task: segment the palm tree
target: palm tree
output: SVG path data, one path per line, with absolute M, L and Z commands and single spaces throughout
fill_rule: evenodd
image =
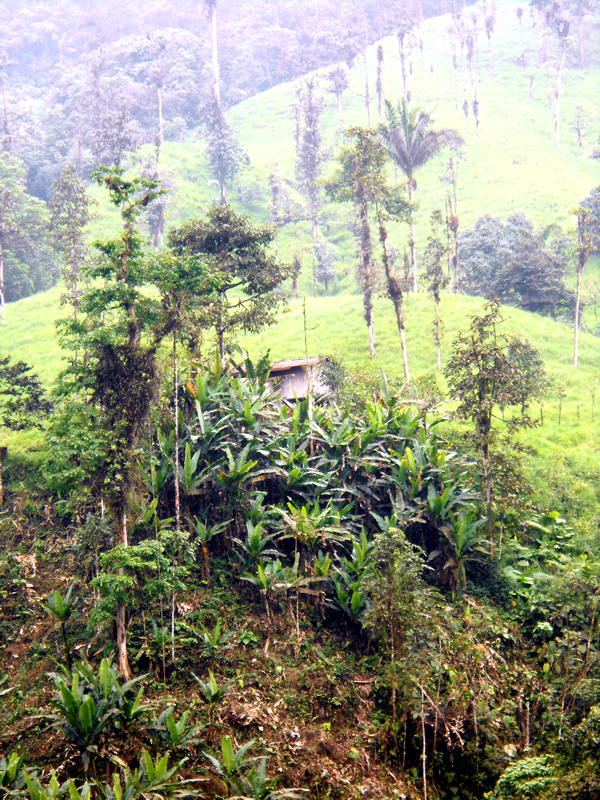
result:
M 386 99 L 386 124 L 380 123 L 379 130 L 385 147 L 390 158 L 406 175 L 408 187 L 410 211 L 410 245 L 414 292 L 418 292 L 414 229 L 414 192 L 417 186 L 413 173 L 438 152 L 443 146 L 460 147 L 463 143 L 462 137 L 452 129 L 430 130 L 433 122 L 430 112 L 418 108 L 411 111 L 405 101 L 399 102 L 396 108 Z

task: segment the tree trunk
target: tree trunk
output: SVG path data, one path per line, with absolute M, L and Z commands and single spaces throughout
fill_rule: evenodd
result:
M 490 469 L 489 454 L 489 445 L 487 439 L 488 434 L 486 434 L 481 446 L 485 485 L 488 532 L 489 548 L 489 560 L 493 562 L 494 554 L 494 524 L 492 512 L 492 478 Z
M 217 18 L 216 1 L 211 12 L 211 32 L 212 54 L 212 61 L 213 79 L 214 93 L 216 101 L 219 106 L 221 105 L 220 88 L 220 79 L 218 57 L 217 23 Z
M 403 100 L 405 103 L 407 99 L 406 80 L 405 57 L 404 48 L 404 36 L 399 34 L 398 35 L 399 54 L 400 58 L 403 89 Z
M 562 72 L 565 60 L 566 52 L 566 39 L 563 39 L 562 44 L 562 50 L 561 57 L 557 71 L 557 78 L 555 92 L 555 146 L 557 150 L 559 150 L 560 144 L 560 106 L 561 92 Z
M 435 328 L 435 334 L 437 354 L 437 363 L 438 371 L 441 371 L 441 336 L 440 329 L 439 306 L 439 297 L 437 294 L 434 299 L 435 301 L 435 318 L 434 322 Z
M 369 87 L 368 67 L 366 49 L 365 52 L 365 105 L 367 113 L 368 127 L 371 128 L 370 96 Z
M 339 121 L 339 125 L 340 129 L 343 129 L 344 123 L 343 116 L 342 95 L 342 91 L 337 92 L 338 111 Z
M 159 136 L 159 147 L 163 144 L 164 138 L 163 113 L 162 104 L 162 92 L 160 87 L 157 87 L 158 109 Z
M 371 260 L 372 252 L 372 247 L 368 216 L 368 209 L 363 187 L 361 186 L 358 192 L 357 201 L 361 232 L 360 251 L 360 283 L 363 296 L 363 304 L 365 312 L 365 320 L 367 324 L 369 336 L 369 354 L 373 359 L 375 347 L 375 338 L 373 321 Z
M 226 362 L 225 358 L 224 337 L 224 328 L 223 305 L 223 299 L 220 294 L 219 301 L 219 317 L 217 329 L 217 336 L 221 369 L 225 369 Z
M 388 293 L 394 305 L 401 342 L 401 346 L 403 359 L 404 374 L 407 385 L 410 381 L 409 368 L 402 305 L 402 290 L 395 278 L 391 273 L 387 248 L 387 231 L 380 218 L 379 225 L 379 236 L 383 252 L 383 260 L 387 283 Z
M 5 310 L 4 278 L 4 270 L 3 247 L 2 235 L 0 232 L 0 307 L 1 321 L 3 325 L 6 323 Z
M 173 421 L 174 419 L 174 470 L 175 492 L 175 503 L 176 529 L 179 534 L 181 528 L 180 488 L 179 467 L 179 441 L 178 418 L 178 361 L 176 343 L 176 332 L 174 329 L 173 334 L 173 380 L 174 402 Z
M 577 273 L 576 303 L 575 311 L 574 330 L 574 367 L 578 367 L 578 335 L 580 320 L 580 311 L 581 289 L 581 277 L 582 273 L 578 268 Z
M 580 12 L 578 15 L 579 46 L 580 48 L 580 66 L 583 67 L 584 65 L 584 61 L 583 38 L 583 26 L 582 24 L 583 16 Z
M 410 236 L 409 243 L 411 255 L 411 264 L 413 280 L 413 293 L 418 293 L 417 272 L 414 227 L 414 186 L 412 176 L 411 174 L 408 178 L 409 203 L 410 209 Z
M 125 601 L 120 600 L 117 604 L 116 618 L 117 638 L 118 670 L 122 673 L 126 680 L 130 680 L 132 675 L 128 659 L 127 646 L 127 632 L 126 609 Z M 125 547 L 128 547 L 127 520 L 126 512 L 123 510 L 121 522 L 120 544 Z M 124 568 L 119 568 L 119 575 L 124 575 Z
M 0 446 L 0 508 L 2 508 L 4 499 L 3 472 L 4 459 L 7 453 L 7 447 Z
M 7 104 L 5 88 L 5 75 L 3 69 L 0 73 L 1 84 L 3 104 L 3 133 L 2 150 L 6 152 L 11 152 L 11 140 L 9 128 Z
M 586 214 L 583 209 L 579 209 L 578 216 L 578 252 L 577 275 L 576 301 L 574 327 L 574 367 L 578 367 L 578 336 L 580 320 L 581 286 L 581 279 L 589 253 L 590 242 L 586 230 Z

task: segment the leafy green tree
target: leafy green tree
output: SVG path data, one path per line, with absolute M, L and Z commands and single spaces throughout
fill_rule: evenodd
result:
M 574 367 L 578 366 L 578 334 L 580 323 L 581 291 L 581 282 L 584 270 L 592 247 L 597 244 L 600 233 L 600 187 L 596 187 L 573 212 L 577 217 L 577 226 L 575 251 L 577 283 L 575 309 L 574 332 Z
M 196 256 L 204 262 L 208 276 L 207 291 L 202 300 L 202 325 L 215 329 L 221 365 L 225 366 L 225 338 L 228 333 L 241 328 L 247 331 L 256 331 L 275 322 L 277 310 L 283 302 L 277 289 L 290 274 L 290 266 L 279 263 L 266 252 L 273 239 L 273 230 L 269 227 L 254 227 L 246 216 L 238 214 L 228 205 L 212 206 L 206 218 L 189 221 L 169 232 L 168 241 L 174 256 Z
M 448 382 L 450 396 L 458 403 L 456 413 L 458 417 L 471 421 L 474 426 L 474 439 L 481 458 L 483 474 L 483 489 L 488 517 L 489 549 L 490 559 L 494 554 L 494 522 L 493 518 L 494 476 L 491 467 L 491 451 L 495 438 L 493 424 L 494 419 L 500 419 L 495 412 L 497 408 L 505 409 L 515 406 L 521 407 L 521 419 L 511 417 L 508 423 L 510 429 L 533 424 L 526 411 L 530 397 L 524 394 L 523 372 L 518 363 L 523 347 L 522 341 L 499 332 L 498 327 L 503 321 L 498 301 L 494 301 L 486 305 L 484 315 L 472 317 L 469 333 L 460 333 L 453 344 L 453 351 L 444 372 Z
M 14 431 L 36 428 L 42 429 L 44 418 L 48 416 L 53 406 L 45 394 L 41 383 L 36 375 L 31 373 L 31 368 L 23 361 L 10 364 L 10 357 L 0 358 L 0 417 L 3 426 Z M 0 446 L 0 508 L 3 504 L 4 493 L 2 475 L 3 461 L 7 451 L 6 446 Z
M 372 297 L 376 289 L 376 279 L 369 216 L 369 205 L 374 206 L 377 222 L 388 295 L 394 304 L 402 348 L 405 380 L 410 381 L 402 304 L 403 300 L 402 289 L 392 269 L 386 224 L 389 219 L 403 219 L 406 209 L 398 194 L 387 185 L 385 173 L 386 153 L 378 139 L 375 131 L 358 127 L 350 127 L 346 133 L 347 144 L 343 147 L 338 155 L 339 168 L 325 183 L 326 191 L 330 198 L 339 201 L 349 201 L 354 204 L 359 222 L 358 231 L 359 247 L 358 280 L 363 296 L 363 303 L 369 335 L 369 347 L 371 358 L 374 354 L 375 342 Z
M 249 160 L 247 154 L 240 145 L 236 136 L 229 125 L 220 105 L 213 101 L 210 108 L 207 126 L 207 148 L 206 152 L 210 174 L 220 187 L 220 201 L 223 206 L 226 202 L 226 186 L 239 172 L 243 168 L 249 164 Z
M 370 604 L 364 615 L 365 626 L 372 634 L 381 636 L 389 653 L 393 724 L 396 724 L 396 698 L 398 682 L 397 663 L 403 658 L 407 632 L 418 620 L 418 615 L 425 596 L 425 585 L 422 578 L 423 562 L 415 547 L 408 542 L 403 532 L 398 529 L 391 527 L 375 536 L 369 557 L 371 567 L 362 581 L 361 588 L 368 597 Z
M 338 108 L 338 117 L 340 131 L 343 127 L 343 107 L 342 103 L 343 93 L 348 87 L 349 83 L 346 70 L 342 65 L 338 65 L 329 71 L 326 76 L 330 84 L 329 89 L 336 97 Z
M 432 225 L 432 233 L 429 238 L 424 257 L 424 276 L 428 293 L 433 298 L 435 306 L 435 316 L 433 326 L 433 333 L 436 346 L 438 371 L 441 370 L 441 357 L 442 323 L 439 313 L 439 308 L 442 290 L 448 285 L 449 277 L 443 270 L 443 261 L 446 255 L 446 250 L 438 235 L 438 229 L 441 222 L 441 213 L 437 211 L 432 214 L 431 221 Z
M 322 240 L 315 245 L 314 252 L 316 261 L 315 272 L 317 281 L 324 284 L 326 294 L 327 294 L 330 283 L 334 282 L 337 277 L 337 273 L 335 264 L 336 260 L 335 256 L 336 252 L 335 248 L 326 241 Z
M 49 207 L 51 212 L 50 223 L 54 240 L 64 262 L 62 277 L 68 289 L 62 299 L 70 302 L 73 308 L 73 320 L 77 319 L 78 304 L 81 291 L 78 287 L 82 265 L 87 257 L 88 251 L 85 233 L 85 226 L 91 220 L 90 203 L 85 188 L 73 166 L 69 165 L 63 169 L 61 178 L 53 184 Z
M 66 626 L 74 611 L 78 599 L 72 597 L 75 584 L 72 584 L 63 597 L 57 589 L 48 595 L 47 602 L 40 601 L 41 606 L 46 609 L 51 616 L 55 618 L 60 625 L 63 638 L 64 651 L 68 670 L 72 670 L 72 659 L 71 650 L 68 640 Z
M 410 212 L 410 244 L 413 285 L 413 292 L 418 292 L 416 254 L 414 228 L 414 193 L 417 187 L 414 173 L 438 153 L 445 146 L 456 148 L 463 144 L 463 140 L 457 132 L 451 129 L 432 130 L 433 119 L 430 112 L 418 108 L 411 110 L 405 100 L 396 107 L 386 100 L 386 123 L 380 123 L 380 134 L 389 157 L 400 168 L 407 178 Z
M 358 233 L 359 255 L 357 278 L 363 297 L 363 303 L 369 338 L 369 353 L 373 358 L 375 349 L 375 337 L 373 315 L 373 296 L 376 290 L 376 279 L 372 240 L 369 219 L 369 205 L 375 203 L 380 198 L 385 185 L 383 171 L 385 160 L 385 153 L 377 145 L 373 131 L 358 127 L 351 127 L 345 133 L 347 144 L 339 151 L 337 171 L 325 182 L 325 188 L 328 195 L 333 201 L 353 203 L 358 219 Z
M 56 282 L 57 274 L 56 257 L 51 248 L 48 237 L 48 219 L 45 206 L 41 201 L 29 195 L 26 190 L 26 174 L 23 164 L 16 158 L 7 153 L 0 153 L 0 304 L 3 324 L 5 320 L 5 302 L 10 302 L 50 287 Z
M 300 85 L 297 95 L 298 110 L 300 122 L 297 141 L 297 152 L 296 171 L 299 182 L 308 200 L 309 208 L 309 216 L 312 227 L 312 240 L 315 245 L 318 240 L 318 226 L 320 189 L 319 180 L 322 170 L 322 164 L 324 157 L 320 118 L 324 108 L 324 99 L 316 91 L 314 79 L 310 78 Z
M 85 273 L 90 284 L 79 302 L 83 318 L 62 323 L 61 334 L 64 346 L 87 351 L 85 363 L 78 362 L 76 356 L 62 377 L 62 393 L 80 392 L 97 411 L 89 420 L 97 428 L 103 452 L 95 468 L 102 473 L 102 497 L 107 500 L 117 528 L 117 544 L 124 548 L 128 547 L 128 518 L 130 514 L 136 466 L 135 450 L 140 436 L 145 429 L 157 381 L 156 352 L 167 335 L 180 330 L 190 294 L 199 288 L 197 269 L 203 271 L 194 259 L 151 259 L 146 256 L 136 225 L 137 215 L 160 193 L 156 182 L 142 178 L 124 179 L 122 169 L 105 167 L 96 175 L 98 182 L 108 189 L 111 202 L 120 210 L 123 228 L 120 238 L 94 243 L 101 255 L 86 266 Z M 117 602 L 117 640 L 119 667 L 126 676 L 130 675 L 126 642 L 126 611 L 124 599 Z
M 462 273 L 461 284 L 467 292 L 484 296 L 488 299 L 498 298 L 502 301 L 513 304 L 532 312 L 556 316 L 568 309 L 574 302 L 573 294 L 564 284 L 564 255 L 551 248 L 556 231 L 554 225 L 537 234 L 532 223 L 520 214 L 508 216 L 505 224 L 488 216 L 481 217 L 473 226 L 462 233 L 459 242 L 459 256 Z

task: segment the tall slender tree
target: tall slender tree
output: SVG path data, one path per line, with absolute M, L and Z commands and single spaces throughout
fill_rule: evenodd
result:
M 374 132 L 369 129 L 358 127 L 350 127 L 345 133 L 347 144 L 343 147 L 338 155 L 339 166 L 334 174 L 328 178 L 325 184 L 325 190 L 331 200 L 342 202 L 353 202 L 356 211 L 358 236 L 358 263 L 357 276 L 363 299 L 364 314 L 368 332 L 370 357 L 374 356 L 376 342 L 373 315 L 373 296 L 376 290 L 376 280 L 372 241 L 369 218 L 369 205 L 374 203 L 378 197 L 382 186 L 382 170 L 386 155 L 382 151 L 378 158 L 373 159 L 374 153 L 372 148 Z
M 434 301 L 435 307 L 435 314 L 433 326 L 433 334 L 436 347 L 438 371 L 441 370 L 441 345 L 443 329 L 439 311 L 442 290 L 446 287 L 449 281 L 449 276 L 445 273 L 442 265 L 446 255 L 446 250 L 439 236 L 439 231 L 442 220 L 442 213 L 438 210 L 431 215 L 431 232 L 424 255 L 424 262 L 425 268 L 424 275 L 428 292 Z
M 249 164 L 249 159 L 246 152 L 239 143 L 237 137 L 228 122 L 219 103 L 213 100 L 210 109 L 207 127 L 207 144 L 206 155 L 211 176 L 219 186 L 221 204 L 227 204 L 226 191 L 227 186 L 243 168 Z
M 339 128 L 343 129 L 343 109 L 342 100 L 343 92 L 348 88 L 349 84 L 348 78 L 346 70 L 342 65 L 338 65 L 327 73 L 326 77 L 327 77 L 330 83 L 330 91 L 335 94 L 337 100 L 338 112 Z
M 354 203 L 358 222 L 358 250 L 359 254 L 357 275 L 363 296 L 363 303 L 369 336 L 369 352 L 373 358 L 375 346 L 375 337 L 373 315 L 373 298 L 377 285 L 369 218 L 370 206 L 374 209 L 377 222 L 388 295 L 394 305 L 401 342 L 405 377 L 406 381 L 410 380 L 404 325 L 402 288 L 393 271 L 388 242 L 387 222 L 391 219 L 398 220 L 403 219 L 407 212 L 406 206 L 396 192 L 391 190 L 387 183 L 385 173 L 386 153 L 374 130 L 351 126 L 345 133 L 347 142 L 338 155 L 339 166 L 336 171 L 325 183 L 326 192 L 332 200 Z
M 84 186 L 77 174 L 76 168 L 71 164 L 63 169 L 60 179 L 53 184 L 49 207 L 51 212 L 50 225 L 56 245 L 63 258 L 62 276 L 68 290 L 62 299 L 71 303 L 73 311 L 73 320 L 77 319 L 78 304 L 81 291 L 79 287 L 80 273 L 88 252 L 85 231 L 85 227 L 91 218 L 90 207 L 91 203 L 88 197 Z
M 217 18 L 217 0 L 202 0 L 210 19 L 211 39 L 211 61 L 213 77 L 213 95 L 218 106 L 221 106 L 221 98 L 220 75 L 218 51 Z
M 577 222 L 576 267 L 577 281 L 574 326 L 574 357 L 573 361 L 574 367 L 578 367 L 579 343 L 580 311 L 581 305 L 581 282 L 583 273 L 589 256 L 591 245 L 590 225 L 589 222 L 590 210 L 580 205 L 575 211 L 577 218 Z
M 320 118 L 324 108 L 323 98 L 317 94 L 314 79 L 310 78 L 303 83 L 298 98 L 300 110 L 300 122 L 297 154 L 296 171 L 299 182 L 308 200 L 311 225 L 311 233 L 313 245 L 318 243 L 318 229 L 320 198 L 320 186 L 319 181 L 322 171 L 322 163 L 324 158 Z
M 120 210 L 123 226 L 120 238 L 94 243 L 101 256 L 90 262 L 86 270 L 90 283 L 79 304 L 84 319 L 66 321 L 61 324 L 62 342 L 77 353 L 80 348 L 89 354 L 83 363 L 75 357 L 63 377 L 63 391 L 85 390 L 91 403 L 97 408 L 96 423 L 112 433 L 103 460 L 105 496 L 115 521 L 118 545 L 122 548 L 128 547 L 128 519 L 131 507 L 135 467 L 135 445 L 146 424 L 156 380 L 155 353 L 163 338 L 173 329 L 174 321 L 157 298 L 148 293 L 150 274 L 136 223 L 140 209 L 146 207 L 159 192 L 155 183 L 137 178 L 126 180 L 120 168 L 104 168 L 95 175 L 99 183 L 107 187 L 112 203 Z M 131 676 L 127 650 L 127 612 L 125 598 L 118 598 L 116 610 L 117 652 L 119 668 L 127 678 Z
M 449 129 L 432 130 L 433 121 L 430 110 L 426 111 L 417 108 L 411 111 L 406 102 L 400 102 L 396 108 L 386 100 L 386 124 L 381 124 L 379 130 L 389 157 L 403 172 L 407 179 L 410 213 L 410 244 L 413 288 L 414 293 L 418 292 L 416 251 L 414 228 L 414 193 L 417 187 L 414 173 L 440 151 L 443 146 L 458 147 L 463 144 L 463 139 L 455 130 Z

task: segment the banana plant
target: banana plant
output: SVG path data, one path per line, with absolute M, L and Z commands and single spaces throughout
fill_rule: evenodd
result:
M 253 524 L 251 520 L 247 520 L 246 523 L 247 534 L 245 540 L 234 538 L 233 543 L 237 545 L 236 554 L 242 565 L 243 571 L 248 571 L 254 568 L 257 564 L 266 560 L 270 556 L 280 557 L 281 553 L 270 544 L 276 536 L 275 533 L 264 536 L 262 522 Z
M 143 655 L 149 659 L 151 669 L 154 665 L 154 674 L 156 679 L 158 679 L 158 666 L 161 659 L 171 646 L 171 638 L 167 626 L 159 627 L 155 620 L 151 620 L 152 632 L 150 636 L 145 638 L 144 642 L 136 654 L 135 659 L 137 662 Z
M 71 649 L 68 640 L 66 626 L 74 611 L 77 599 L 72 596 L 76 584 L 72 584 L 63 597 L 57 589 L 47 596 L 47 602 L 39 601 L 41 606 L 56 620 L 61 630 L 63 641 L 65 657 L 68 669 L 72 670 L 72 658 Z
M 200 687 L 201 695 L 201 699 L 208 704 L 209 722 L 211 728 L 214 724 L 216 707 L 222 703 L 230 688 L 235 681 L 233 680 L 221 685 L 217 684 L 215 677 L 212 671 L 208 669 L 209 678 L 207 682 L 203 681 L 196 675 L 192 672 L 192 677 L 196 680 Z
M 59 712 L 48 716 L 52 726 L 61 732 L 80 749 L 83 761 L 84 771 L 87 772 L 90 760 L 96 751 L 95 743 L 117 712 L 115 708 L 111 708 L 106 698 L 96 699 L 86 690 L 87 686 L 78 671 L 74 671 L 69 685 L 67 681 L 59 676 L 55 676 L 55 683 L 57 691 L 57 698 L 49 702 Z
M 24 756 L 20 756 L 16 753 L 12 753 L 6 761 L 4 756 L 0 757 L 0 797 L 17 792 L 24 784 L 24 780 L 23 773 L 21 769 L 24 761 Z
M 210 580 L 210 557 L 208 549 L 208 542 L 214 537 L 226 531 L 229 525 L 232 521 L 231 519 L 217 524 L 210 525 L 194 515 L 192 523 L 195 532 L 203 552 L 202 579 L 208 584 Z
M 43 786 L 36 775 L 31 775 L 24 769 L 23 774 L 25 785 L 25 793 L 30 800 L 59 800 L 63 798 L 70 800 L 90 800 L 91 794 L 91 786 L 87 781 L 77 789 L 72 779 L 60 784 L 59 784 L 54 770 L 51 771 L 51 775 L 47 785 Z M 18 794 L 22 795 L 23 791 Z
M 253 739 L 234 752 L 230 736 L 224 736 L 221 742 L 221 754 L 204 752 L 215 773 L 223 782 L 228 800 L 298 800 L 305 797 L 307 790 L 303 789 L 276 789 L 277 780 L 269 779 L 266 770 L 266 757 L 257 757 L 247 758 L 246 755 L 255 742 Z
M 202 623 L 199 623 L 202 629 L 202 638 L 206 652 L 211 661 L 211 665 L 214 667 L 215 658 L 218 652 L 231 647 L 230 641 L 233 637 L 233 633 L 222 633 L 221 628 L 221 620 L 219 618 L 212 632 Z
M 178 722 L 173 718 L 174 706 L 169 706 L 166 710 L 162 712 L 155 724 L 151 728 L 151 730 L 158 733 L 161 738 L 169 748 L 171 752 L 198 743 L 198 736 L 202 730 L 202 726 L 194 726 L 188 725 L 188 719 L 191 711 L 186 710 Z
M 252 471 L 257 465 L 257 461 L 248 459 L 250 444 L 247 444 L 240 452 L 235 459 L 228 445 L 224 448 L 227 459 L 228 472 L 224 469 L 218 468 L 216 478 L 217 482 L 225 489 L 230 490 L 237 488 L 244 480 L 248 478 Z
M 325 508 L 321 509 L 317 498 L 313 504 L 308 503 L 300 507 L 288 502 L 287 509 L 282 507 L 276 509 L 281 516 L 284 524 L 284 528 L 288 531 L 281 538 L 294 538 L 296 552 L 299 541 L 313 551 L 319 542 L 324 546 L 327 541 L 343 542 L 349 539 L 349 535 L 339 523 L 340 519 L 340 514 L 335 508 L 330 500 Z
M 50 702 L 59 712 L 50 716 L 53 726 L 61 731 L 81 749 L 86 769 L 91 755 L 95 752 L 94 743 L 112 721 L 116 728 L 140 719 L 150 710 L 150 705 L 142 705 L 143 687 L 134 694 L 133 687 L 147 676 L 143 675 L 121 684 L 116 669 L 105 657 L 96 672 L 90 664 L 84 660 L 76 664 L 71 672 L 63 667 L 62 673 L 47 673 L 54 681 L 58 696 Z
M 453 576 L 453 580 L 459 598 L 466 589 L 466 578 L 465 565 L 466 561 L 474 557 L 472 553 L 477 552 L 488 555 L 486 544 L 486 537 L 478 533 L 479 528 L 485 523 L 485 519 L 477 519 L 474 510 L 465 515 L 460 513 L 456 516 L 449 511 L 449 525 L 442 526 L 441 530 L 450 544 L 452 551 L 443 568 L 450 569 Z M 428 558 L 438 555 L 436 550 Z
M 353 537 L 352 542 L 353 546 L 350 558 L 344 556 L 342 565 L 335 568 L 332 577 L 336 592 L 338 605 L 351 620 L 354 624 L 359 624 L 364 614 L 368 609 L 368 602 L 366 594 L 362 589 L 362 583 L 369 573 L 371 569 L 369 558 L 373 550 L 373 543 L 368 541 L 366 534 L 363 528 L 360 539 Z M 382 525 L 386 521 L 374 515 Z
M 284 585 L 287 574 L 288 568 L 283 566 L 280 559 L 277 559 L 273 562 L 269 562 L 263 565 L 259 563 L 256 570 L 256 574 L 245 573 L 242 577 L 242 579 L 258 587 L 264 598 L 267 617 L 270 626 L 272 622 L 272 615 L 271 604 L 272 596 L 278 588 Z
M 177 778 L 179 772 L 188 759 L 182 759 L 169 768 L 168 763 L 168 754 L 157 756 L 155 763 L 145 749 L 139 758 L 139 766 L 133 771 L 122 761 L 114 756 L 112 760 L 122 768 L 122 774 L 113 773 L 113 784 L 104 784 L 100 789 L 104 800 L 135 800 L 140 797 L 148 800 L 152 797 L 156 799 L 174 796 L 181 799 L 191 797 L 198 797 L 200 792 L 193 786 L 203 780 L 199 778 L 183 780 Z

